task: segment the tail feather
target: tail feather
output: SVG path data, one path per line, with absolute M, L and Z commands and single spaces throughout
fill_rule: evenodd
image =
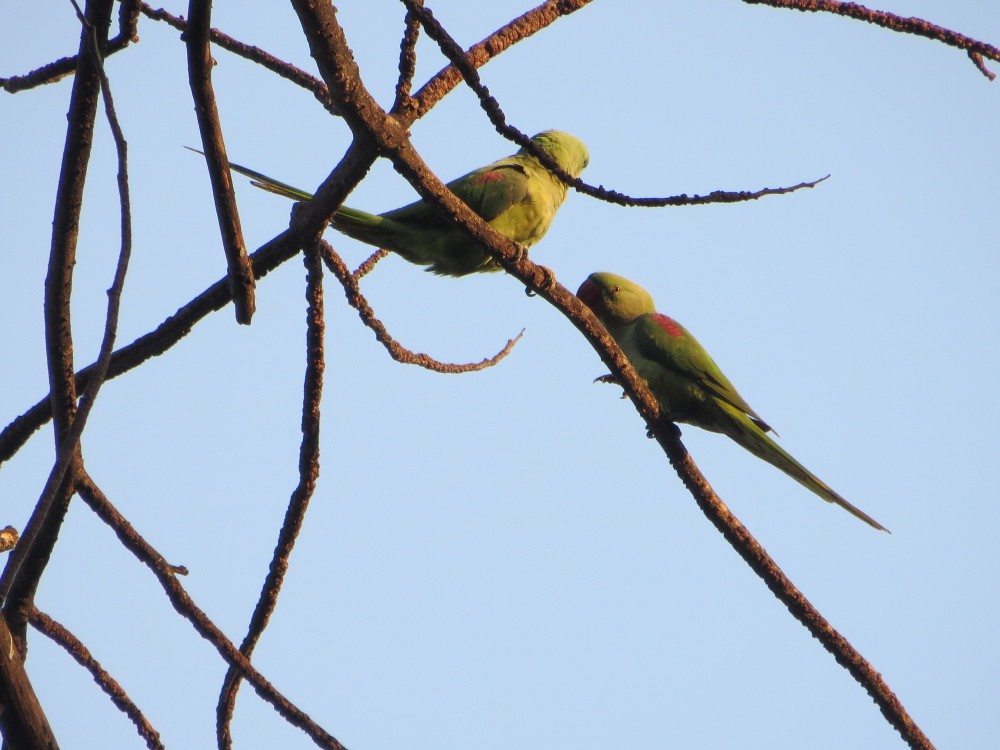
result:
M 341 206 L 334 215 L 331 224 L 339 231 L 357 240 L 373 245 L 400 252 L 399 244 L 395 239 L 391 221 L 379 216 L 345 206 Z M 404 257 L 407 257 L 405 245 L 402 249 Z
M 809 471 L 759 428 L 751 419 L 728 404 L 717 402 L 729 418 L 731 423 L 737 429 L 724 431 L 734 440 L 750 452 L 779 469 L 824 500 L 838 505 L 853 515 L 876 529 L 888 532 L 886 528 L 849 502 Z
M 229 162 L 230 169 L 251 179 L 251 184 L 267 191 L 298 201 L 306 201 L 311 199 L 313 195 L 244 166 L 231 162 Z M 200 150 L 184 146 L 189 150 L 204 155 Z

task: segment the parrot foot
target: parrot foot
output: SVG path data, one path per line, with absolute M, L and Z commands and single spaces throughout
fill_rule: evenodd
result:
M 537 266 L 543 276 L 542 283 L 538 285 L 538 289 L 542 291 L 548 291 L 555 287 L 556 283 L 556 277 L 554 272 L 547 267 L 539 265 Z
M 556 283 L 556 278 L 554 272 L 550 269 L 544 266 L 538 265 L 537 267 L 542 276 L 542 281 L 533 288 L 529 286 L 524 287 L 526 296 L 531 297 L 537 296 L 535 289 L 542 291 L 547 291 L 552 289 Z
M 618 381 L 614 376 L 610 374 L 606 374 L 598 377 L 593 380 L 593 383 L 602 383 L 616 385 L 621 385 Z M 624 400 L 627 398 L 627 393 L 623 390 L 620 398 Z

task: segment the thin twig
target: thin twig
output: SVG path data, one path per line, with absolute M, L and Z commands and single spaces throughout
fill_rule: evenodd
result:
M 355 280 L 359 280 L 372 271 L 378 262 L 389 255 L 389 251 L 383 248 L 374 252 L 353 271 L 352 275 Z
M 338 113 L 326 87 L 320 80 L 300 69 L 283 61 L 258 47 L 241 42 L 213 28 L 210 32 L 211 42 L 236 55 L 256 63 L 299 86 L 312 92 L 316 99 L 334 116 Z M 140 6 L 141 13 L 153 20 L 161 21 L 181 31 L 186 31 L 187 21 L 182 17 L 173 15 L 161 8 L 156 10 L 146 3 L 141 1 Z
M 190 21 L 184 36 L 187 48 L 189 81 L 206 161 L 208 168 L 232 294 L 237 322 L 248 326 L 255 310 L 254 279 L 248 258 L 233 187 L 211 76 L 212 61 L 209 40 L 211 13 L 211 0 L 189 0 Z
M 755 191 L 714 191 L 707 195 L 689 196 L 685 194 L 661 198 L 633 197 L 614 190 L 591 186 L 579 178 L 574 178 L 563 170 L 554 159 L 529 140 L 528 136 L 516 128 L 507 124 L 505 116 L 499 104 L 482 83 L 476 69 L 465 52 L 435 18 L 432 12 L 416 0 L 402 0 L 409 13 L 418 17 L 430 37 L 436 41 L 444 54 L 460 72 L 466 83 L 477 95 L 483 109 L 499 133 L 530 152 L 561 180 L 579 192 L 604 201 L 624 206 L 651 207 L 661 207 L 718 203 L 731 203 L 755 200 L 765 196 L 785 194 L 805 188 L 811 188 L 828 178 L 801 182 L 790 187 L 766 188 Z
M 408 10 L 405 16 L 405 27 L 400 46 L 399 75 L 396 86 L 395 101 L 389 113 L 396 114 L 413 103 L 410 94 L 416 67 L 416 58 L 415 49 L 419 36 L 420 23 L 418 18 Z
M 316 246 L 303 251 L 307 273 L 307 296 L 306 371 L 304 380 L 298 484 L 291 495 L 266 578 L 246 634 L 239 651 L 249 660 L 273 613 L 289 562 L 290 555 L 304 522 L 306 510 L 315 490 L 319 471 L 320 406 L 325 366 L 324 341 L 325 330 L 322 276 L 322 266 Z M 232 746 L 231 722 L 241 678 L 240 672 L 231 665 L 223 682 L 217 707 L 217 739 L 220 750 L 229 750 Z
M 197 633 L 211 644 L 228 664 L 235 666 L 260 696 L 293 726 L 302 729 L 318 746 L 334 750 L 344 750 L 343 746 L 304 712 L 293 704 L 268 681 L 239 651 L 235 646 L 195 603 L 177 579 L 172 569 L 145 541 L 111 505 L 107 498 L 85 471 L 77 486 L 80 496 L 115 533 L 121 543 L 153 572 L 175 610 L 194 627 Z
M 870 9 L 857 3 L 834 0 L 742 0 L 749 4 L 760 4 L 782 9 L 798 10 L 805 12 L 826 12 L 869 23 L 898 32 L 918 35 L 968 52 L 970 57 L 984 75 L 993 80 L 993 76 L 987 71 L 981 60 L 982 56 L 994 61 L 1000 61 L 1000 50 L 995 46 L 987 44 L 916 17 L 903 17 L 887 12 Z
M 117 681 L 108 673 L 79 639 L 58 622 L 32 605 L 28 615 L 29 621 L 33 627 L 62 647 L 73 659 L 90 673 L 100 689 L 106 693 L 111 700 L 132 722 L 150 750 L 161 750 L 165 747 L 160 740 L 159 734 Z
M 984 76 L 988 78 L 991 82 L 996 79 L 996 74 L 991 71 L 986 67 L 985 62 L 981 53 L 970 50 L 968 51 L 968 55 L 972 61 Z
M 515 44 L 524 40 L 552 24 L 560 18 L 579 10 L 589 4 L 593 0 L 547 0 L 542 4 L 514 19 L 469 49 L 465 56 L 469 63 L 478 69 Z M 414 95 L 412 108 L 405 122 L 409 123 L 423 116 L 462 81 L 463 77 L 455 65 L 451 64 L 437 73 Z
M 506 357 L 524 334 L 524 329 L 514 339 L 509 339 L 503 348 L 496 354 L 479 362 L 458 364 L 441 362 L 423 353 L 415 353 L 399 344 L 388 332 L 384 325 L 375 317 L 373 309 L 360 291 L 356 279 L 339 255 L 328 243 L 323 240 L 320 244 L 323 259 L 327 266 L 337 277 L 343 286 L 349 304 L 357 310 L 363 323 L 374 332 L 377 340 L 383 345 L 394 360 L 404 364 L 413 364 L 435 372 L 446 374 L 458 374 L 479 371 L 493 366 Z

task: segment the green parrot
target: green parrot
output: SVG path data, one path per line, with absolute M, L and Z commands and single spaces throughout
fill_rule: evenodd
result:
M 525 150 L 521 149 L 515 154 L 473 171 L 449 183 L 448 188 L 497 231 L 528 249 L 544 236 L 567 193 L 567 186 Z M 501 268 L 482 246 L 449 221 L 433 206 L 420 200 L 403 207 L 377 215 L 343 206 L 336 213 L 330 223 L 334 228 L 359 241 L 396 252 L 409 262 L 428 266 L 427 270 L 441 275 L 462 276 L 475 272 L 497 271 Z M 531 141 L 550 157 L 570 176 L 577 178 L 590 161 L 586 145 L 572 135 L 556 130 L 548 130 L 534 136 Z M 230 163 L 232 169 L 253 179 L 256 186 L 298 201 L 310 200 L 312 195 L 242 166 Z
M 647 291 L 625 278 L 609 273 L 593 273 L 580 286 L 577 295 L 604 325 L 657 399 L 662 411 L 673 421 L 689 423 L 708 430 L 725 434 L 753 454 L 775 466 L 823 499 L 838 505 L 876 529 L 889 531 L 872 518 L 851 504 L 800 464 L 767 435 L 771 428 L 747 403 L 697 340 L 682 326 L 668 316 L 656 312 L 652 297 Z

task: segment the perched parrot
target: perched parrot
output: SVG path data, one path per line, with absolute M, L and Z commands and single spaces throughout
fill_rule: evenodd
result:
M 838 505 L 875 528 L 887 531 L 883 526 L 851 504 L 800 464 L 765 433 L 772 430 L 747 403 L 697 340 L 682 326 L 668 316 L 656 312 L 652 297 L 647 291 L 625 278 L 609 273 L 593 273 L 580 286 L 577 295 L 606 327 L 638 373 L 647 383 L 664 413 L 673 421 L 689 423 L 708 430 L 725 434 L 753 454 L 778 468 L 823 499 Z
M 515 154 L 473 171 L 449 183 L 448 188 L 497 231 L 528 249 L 543 237 L 567 194 L 567 186 L 522 148 Z M 396 252 L 407 260 L 440 275 L 462 276 L 475 272 L 498 271 L 499 266 L 480 245 L 422 199 L 406 206 L 377 215 L 343 206 L 336 213 L 330 223 L 334 228 L 359 241 Z M 549 130 L 534 136 L 531 141 L 554 160 L 569 176 L 578 177 L 589 162 L 589 152 L 580 140 L 565 132 Z M 253 179 L 256 186 L 298 201 L 310 200 L 312 195 L 231 162 L 232 169 Z

